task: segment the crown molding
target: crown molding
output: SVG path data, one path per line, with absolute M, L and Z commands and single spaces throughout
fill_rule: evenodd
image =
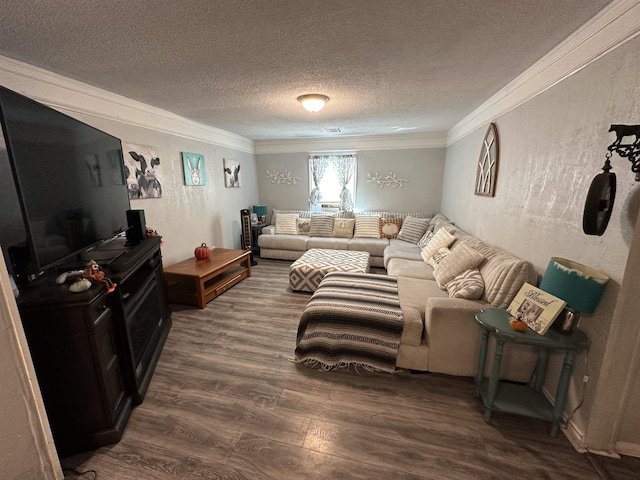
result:
M 640 2 L 636 0 L 615 0 L 546 55 L 451 128 L 447 133 L 447 147 L 481 127 L 485 126 L 501 116 L 511 111 L 589 65 L 616 48 L 640 34 Z
M 446 133 L 440 132 L 438 133 L 406 134 L 371 136 L 351 136 L 324 138 L 308 138 L 273 140 L 258 140 L 254 142 L 256 154 L 276 154 L 308 152 L 315 152 L 319 153 L 326 152 L 349 151 L 349 152 L 371 150 L 407 149 L 430 148 L 444 148 L 446 144 Z
M 113 121 L 202 142 L 253 154 L 255 149 L 252 140 L 229 132 L 189 120 L 169 112 L 98 88 L 16 60 L 0 56 L 0 84 L 15 91 L 70 115 L 80 114 Z

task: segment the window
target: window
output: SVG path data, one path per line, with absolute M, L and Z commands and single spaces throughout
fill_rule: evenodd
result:
M 330 155 L 326 156 L 309 156 L 309 168 L 310 188 L 309 201 L 312 209 L 317 209 L 324 205 L 330 205 L 341 210 L 350 211 L 354 210 L 355 200 L 356 170 L 357 162 L 355 155 Z

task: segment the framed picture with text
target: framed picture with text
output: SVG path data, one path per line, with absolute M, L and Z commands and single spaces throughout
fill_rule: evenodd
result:
M 540 335 L 544 335 L 566 305 L 566 302 L 528 283 L 525 283 L 507 309 L 507 311 L 512 316 L 527 323 L 528 327 Z

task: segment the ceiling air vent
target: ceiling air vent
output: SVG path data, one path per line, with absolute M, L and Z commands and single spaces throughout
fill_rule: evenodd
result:
M 334 134 L 343 133 L 343 132 L 342 128 L 338 127 L 329 127 L 324 129 L 328 132 L 326 133 Z

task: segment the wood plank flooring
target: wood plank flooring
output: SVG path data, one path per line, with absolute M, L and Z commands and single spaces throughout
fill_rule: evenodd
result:
M 121 442 L 61 460 L 63 466 L 81 471 L 96 470 L 99 480 L 240 479 L 459 479 L 601 479 L 587 457 L 576 452 L 561 434 L 555 439 L 548 435 L 550 423 L 497 413 L 489 426 L 484 422 L 481 401 L 476 397 L 472 378 L 402 372 L 391 374 L 349 370 L 323 372 L 292 363 L 298 319 L 310 296 L 288 290 L 288 262 L 259 259 L 259 265 L 252 268 L 252 276 L 209 303 L 205 309 L 173 305 L 173 326 L 144 402 L 134 410 Z

